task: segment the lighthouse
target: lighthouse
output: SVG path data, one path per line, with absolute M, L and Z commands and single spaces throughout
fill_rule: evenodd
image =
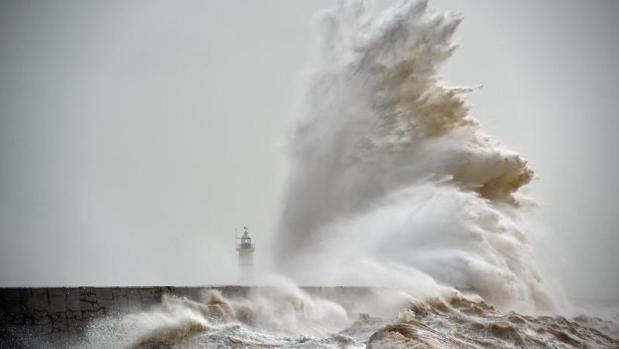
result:
M 253 244 L 250 236 L 249 235 L 248 228 L 244 226 L 244 231 L 242 236 L 240 239 L 240 244 L 237 245 L 238 258 L 239 264 L 239 272 L 238 276 L 240 285 L 251 285 L 253 282 L 253 253 L 255 249 L 255 245 Z

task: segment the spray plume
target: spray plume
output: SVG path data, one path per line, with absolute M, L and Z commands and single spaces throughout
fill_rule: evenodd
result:
M 525 234 L 520 227 L 520 210 L 529 202 L 518 190 L 533 178 L 533 171 L 519 154 L 504 148 L 484 133 L 470 113 L 465 98 L 472 89 L 446 86 L 438 73 L 439 67 L 455 52 L 452 37 L 461 20 L 455 15 L 438 13 L 428 8 L 426 1 L 406 1 L 375 14 L 363 1 L 340 1 L 335 8 L 321 12 L 316 19 L 320 30 L 317 56 L 309 69 L 303 110 L 290 145 L 291 170 L 278 235 L 277 260 L 283 272 L 303 284 L 387 286 L 413 288 L 422 293 L 435 294 L 437 290 L 468 290 L 499 306 L 534 310 L 551 308 L 551 299 L 538 272 Z

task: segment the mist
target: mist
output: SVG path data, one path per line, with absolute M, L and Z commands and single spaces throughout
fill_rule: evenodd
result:
M 5 1 L 0 4 L 0 162 L 0 282 L 1 286 L 72 285 L 222 284 L 236 282 L 235 227 L 249 225 L 257 245 L 257 264 L 269 268 L 279 217 L 284 208 L 284 189 L 289 167 L 285 148 L 296 125 L 302 71 L 308 60 L 311 15 L 331 2 L 189 2 L 177 3 L 133 1 L 95 4 L 72 1 L 29 3 Z M 485 86 L 469 95 L 473 116 L 500 141 L 525 156 L 536 175 L 527 194 L 538 202 L 534 221 L 528 229 L 540 267 L 574 296 L 611 298 L 619 294 L 616 203 L 619 162 L 616 158 L 619 102 L 617 24 L 619 5 L 614 2 L 500 2 L 488 1 L 465 4 L 454 1 L 432 1 L 430 6 L 459 11 L 464 20 L 454 38 L 459 48 L 440 73 L 456 85 Z

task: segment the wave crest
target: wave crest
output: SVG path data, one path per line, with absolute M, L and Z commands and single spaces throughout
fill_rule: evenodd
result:
M 520 206 L 531 201 L 519 193 L 519 189 L 531 181 L 535 174 L 521 155 L 505 148 L 484 133 L 469 111 L 465 99 L 471 88 L 446 86 L 438 72 L 440 67 L 455 51 L 452 37 L 461 21 L 459 17 L 430 10 L 426 1 L 406 1 L 377 13 L 361 1 L 341 1 L 335 8 L 321 12 L 316 21 L 321 29 L 317 56 L 309 70 L 305 105 L 291 143 L 291 168 L 278 237 L 278 261 L 283 272 L 303 284 L 405 286 L 434 284 L 471 290 L 500 306 L 534 310 L 552 308 L 553 302 L 536 267 L 525 233 L 519 226 Z

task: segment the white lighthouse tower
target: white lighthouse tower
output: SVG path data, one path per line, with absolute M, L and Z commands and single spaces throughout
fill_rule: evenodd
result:
M 255 249 L 255 245 L 253 244 L 249 235 L 248 228 L 244 226 L 244 231 L 242 236 L 240 239 L 240 244 L 237 245 L 238 256 L 239 266 L 239 285 L 249 285 L 253 284 L 253 253 Z

